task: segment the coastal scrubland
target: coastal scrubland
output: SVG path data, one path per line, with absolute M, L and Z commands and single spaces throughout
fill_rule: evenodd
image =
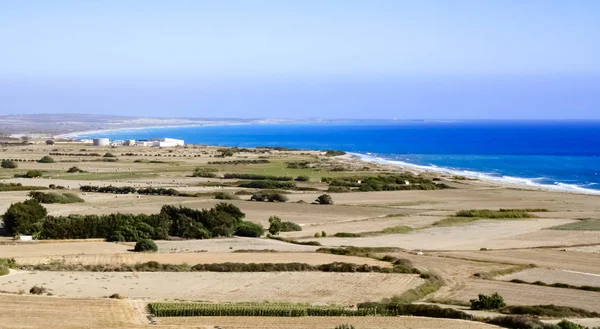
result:
M 9 327 L 19 327 L 20 320 L 35 309 L 38 324 L 66 328 L 175 327 L 274 328 L 332 328 L 349 323 L 357 328 L 488 328 L 518 320 L 501 318 L 521 312 L 547 312 L 541 315 L 525 314 L 527 323 L 556 323 L 566 316 L 589 327 L 600 326 L 592 312 L 598 312 L 600 264 L 599 196 L 504 185 L 443 174 L 359 161 L 343 153 L 279 148 L 229 148 L 191 145 L 173 148 L 100 147 L 58 140 L 53 144 L 32 140 L 30 145 L 12 144 L 0 148 L 6 165 L 0 168 L 0 214 L 21 203 L 36 204 L 35 221 L 22 222 L 23 231 L 4 226 L 0 240 L 0 275 L 0 303 L 4 308 L 0 322 Z M 361 305 L 384 306 L 418 317 L 390 316 L 361 317 L 305 316 L 298 318 L 253 316 L 153 317 L 149 303 L 177 303 L 204 302 L 219 307 L 242 303 L 286 305 L 344 310 L 349 315 Z M 507 309 L 469 310 L 469 300 L 497 292 L 504 299 Z M 152 238 L 157 252 L 134 252 L 137 240 Z M 19 241 L 20 235 L 33 235 L 34 241 Z M 41 294 L 33 296 L 29 292 L 34 285 Z

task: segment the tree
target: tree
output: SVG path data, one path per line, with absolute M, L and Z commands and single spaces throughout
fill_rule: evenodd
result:
M 134 248 L 135 253 L 136 252 L 157 252 L 158 248 L 154 241 L 149 239 L 142 239 L 137 242 Z
M 497 293 L 495 293 L 489 296 L 481 294 L 478 295 L 478 299 L 474 299 L 470 300 L 472 310 L 483 310 L 500 309 L 506 305 L 502 297 Z
M 55 162 L 53 158 L 49 156 L 45 156 L 43 157 L 39 160 L 37 161 L 40 163 L 53 163 Z
M 322 194 L 324 195 L 319 196 L 316 200 L 317 203 L 322 204 L 329 204 L 329 205 L 333 204 L 333 200 L 331 196 L 327 194 Z
M 234 235 L 238 236 L 247 237 L 259 238 L 260 237 L 264 234 L 264 229 L 262 225 L 254 223 L 248 221 L 244 221 L 239 224 L 238 225 L 235 230 Z
M 7 235 L 13 236 L 18 235 L 31 235 L 41 232 L 43 221 L 47 214 L 47 211 L 38 201 L 31 199 L 25 201 L 12 204 L 4 214 L 3 217 L 4 225 Z
M 230 149 L 219 149 L 218 152 L 221 153 L 220 157 L 230 157 L 234 155 L 234 152 Z
M 2 168 L 9 169 L 13 169 L 18 167 L 18 165 L 15 161 L 9 160 L 2 160 L 1 165 Z
M 50 140 L 46 140 L 46 145 L 53 145 L 55 144 L 54 140 L 48 139 Z
M 270 233 L 274 235 L 280 234 L 278 233 L 282 231 L 283 225 L 281 219 L 277 216 L 271 216 L 268 221 L 269 221 L 270 225 L 268 229 L 269 233 Z

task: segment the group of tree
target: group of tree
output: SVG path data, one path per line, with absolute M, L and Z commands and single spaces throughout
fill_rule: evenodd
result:
M 224 203 L 220 203 L 209 209 L 194 209 L 180 206 L 164 205 L 159 214 L 124 214 L 49 216 L 45 208 L 33 198 L 25 201 L 12 204 L 3 216 L 6 234 L 11 236 L 20 235 L 33 235 L 40 239 L 71 239 L 104 238 L 110 241 L 138 241 L 144 239 L 165 239 L 170 236 L 192 239 L 204 239 L 216 237 L 229 237 L 235 234 L 243 236 L 259 237 L 265 232 L 261 225 L 243 221 L 245 214 L 235 205 Z
M 283 194 L 279 192 L 271 191 L 261 191 L 253 193 L 250 199 L 252 201 L 273 202 L 284 202 L 288 201 L 288 198 Z
M 296 188 L 296 184 L 293 182 L 285 181 L 263 180 L 257 181 L 242 182 L 237 185 L 240 187 L 248 188 L 267 189 L 292 189 Z
M 302 230 L 301 226 L 295 223 L 287 221 L 282 221 L 280 217 L 275 216 L 271 216 L 268 221 L 269 221 L 269 226 L 268 230 L 270 234 L 277 235 L 281 232 L 285 232 L 302 231 Z
M 433 181 L 427 178 L 409 173 L 402 174 L 393 174 L 370 176 L 355 176 L 333 177 L 323 177 L 322 182 L 329 183 L 329 187 L 344 187 L 348 188 L 352 187 L 364 192 L 375 191 L 411 190 L 433 190 L 437 189 L 448 188 L 448 186 L 442 183 L 437 184 Z
M 17 178 L 35 178 L 42 177 L 43 175 L 42 171 L 38 170 L 30 170 L 23 174 L 15 174 L 14 177 Z

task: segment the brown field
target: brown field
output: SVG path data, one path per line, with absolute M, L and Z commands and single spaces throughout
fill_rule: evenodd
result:
M 4 311 L 0 312 L 0 327 L 5 328 L 17 328 L 21 329 L 40 328 L 140 328 L 147 326 L 135 321 L 136 317 L 134 310 L 127 301 L 103 299 L 86 299 L 62 298 L 39 296 L 27 296 L 0 294 L 0 308 Z
M 508 305 L 539 305 L 552 304 L 580 308 L 591 311 L 600 312 L 600 292 L 593 292 L 570 289 L 546 287 L 522 284 L 511 283 L 493 280 L 470 279 L 465 281 L 462 287 L 444 293 L 436 294 L 436 297 L 467 302 L 471 299 L 476 298 L 478 294 L 491 294 L 496 292 L 500 294 Z
M 345 262 L 349 263 L 374 265 L 388 267 L 390 263 L 379 261 L 371 258 L 334 255 L 319 253 L 229 253 L 177 253 L 173 254 L 163 253 L 138 253 L 116 254 L 101 254 L 71 255 L 59 257 L 19 257 L 15 258 L 18 264 L 29 265 L 33 265 L 47 263 L 51 261 L 59 261 L 69 264 L 98 265 L 108 264 L 113 265 L 142 263 L 151 261 L 155 261 L 164 264 L 187 264 L 191 265 L 200 264 L 223 263 L 229 262 L 234 263 L 305 263 L 313 265 L 329 264 L 335 262 Z
M 131 273 L 115 272 L 41 272 L 21 272 L 0 278 L 0 290 L 11 292 L 28 291 L 33 285 L 41 285 L 57 296 L 72 297 L 102 297 L 116 293 L 129 298 L 160 300 L 176 299 L 217 302 L 260 302 L 267 301 L 349 305 L 364 301 L 377 301 L 416 287 L 424 281 L 416 275 L 399 274 L 365 273 L 282 272 L 256 273 L 238 273 L 190 272 L 181 273 L 169 272 L 135 272 Z
M 497 277 L 496 280 L 509 281 L 513 279 L 518 279 L 530 282 L 541 281 L 548 284 L 557 283 L 563 283 L 578 286 L 591 286 L 600 287 L 600 274 L 593 274 L 561 270 L 552 270 L 540 268 L 535 268 L 504 276 Z
M 436 319 L 417 317 L 312 317 L 290 318 L 255 317 L 183 317 L 181 318 L 157 318 L 158 325 L 172 325 L 178 328 L 213 328 L 217 327 L 225 329 L 243 328 L 262 329 L 288 328 L 297 329 L 330 329 L 341 324 L 350 324 L 362 329 L 410 329 L 414 328 L 425 329 L 435 329 L 439 328 L 450 329 L 477 329 L 498 328 L 498 327 L 481 323 L 469 321 L 444 319 Z
M 33 257 L 59 257 L 65 255 L 80 255 L 104 253 L 102 254 L 124 253 L 133 247 L 125 244 L 102 242 L 69 242 L 57 243 L 21 242 L 14 244 L 6 244 L 0 245 L 0 253 L 1 257 L 6 258 Z
M 600 258 L 597 254 L 576 252 L 562 251 L 554 249 L 527 249 L 523 250 L 502 250 L 446 252 L 439 254 L 458 258 L 497 262 L 526 265 L 531 264 L 551 269 L 559 269 L 590 273 L 596 274 L 600 274 Z

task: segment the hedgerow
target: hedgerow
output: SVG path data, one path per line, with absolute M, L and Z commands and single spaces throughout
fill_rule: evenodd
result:
M 277 176 L 265 175 L 255 174 L 235 173 L 227 173 L 223 175 L 223 178 L 228 179 L 235 179 L 258 180 L 262 180 L 283 181 L 292 181 L 294 177 L 284 176 Z

